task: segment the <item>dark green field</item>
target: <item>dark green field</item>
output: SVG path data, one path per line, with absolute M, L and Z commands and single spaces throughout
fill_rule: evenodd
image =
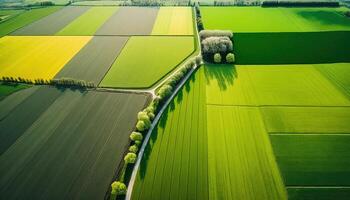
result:
M 350 31 L 339 31 L 335 32 L 298 32 L 276 33 L 238 33 L 234 34 L 234 50 L 236 54 L 237 64 L 307 64 L 327 63 L 342 62 L 350 62 L 350 36 Z

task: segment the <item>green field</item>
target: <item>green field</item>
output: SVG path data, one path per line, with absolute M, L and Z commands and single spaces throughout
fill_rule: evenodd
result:
M 271 133 L 350 133 L 350 112 L 350 107 L 265 107 L 261 109 L 264 116 L 266 128 Z
M 344 188 L 338 187 L 329 187 L 321 188 L 313 187 L 309 188 L 301 187 L 297 187 L 293 188 L 288 188 L 288 196 L 289 200 L 310 200 L 314 199 L 321 200 L 328 200 L 332 199 L 343 200 L 347 200 L 350 195 L 350 189 L 348 188 L 342 187 Z
M 206 115 L 204 77 L 195 74 L 179 93 L 162 117 L 159 124 L 152 134 L 150 141 L 146 149 L 137 177 L 133 193 L 132 199 L 208 199 L 208 145 L 206 129 Z
M 48 15 L 62 8 L 62 7 L 57 6 L 53 6 L 51 7 L 41 8 L 37 9 L 33 9 L 25 12 L 17 16 L 5 21 L 4 23 L 0 23 L 0 36 L 3 36 L 8 34 L 20 28 Z
M 349 168 L 350 160 L 349 158 L 350 152 L 349 144 L 350 140 L 350 135 L 346 134 L 321 135 L 313 134 L 283 135 L 273 135 L 270 136 L 272 145 L 278 162 L 287 186 L 289 185 L 293 186 L 297 185 L 308 186 L 350 186 L 350 172 Z
M 259 110 L 255 108 L 246 108 L 206 105 L 206 94 L 207 80 L 203 66 L 184 87 L 169 107 L 167 112 L 162 118 L 156 130 L 152 133 L 152 137 L 142 161 L 133 192 L 133 199 L 255 199 L 257 195 L 267 199 L 286 199 L 286 192 L 272 153 L 267 134 L 264 129 L 263 122 L 259 114 Z M 254 138 L 258 138 L 259 142 L 254 142 Z
M 349 9 L 341 7 L 342 8 L 272 8 L 250 7 L 201 7 L 201 12 L 204 25 L 206 29 L 216 29 L 231 30 L 235 33 L 242 32 L 312 32 L 321 31 L 350 30 L 350 20 L 344 16 L 343 12 Z
M 208 148 L 208 163 L 209 191 L 209 199 L 255 199 L 258 197 L 262 199 L 277 200 L 287 199 L 287 195 L 285 190 L 284 185 L 274 158 L 268 135 L 265 130 L 258 108 L 238 107 L 216 105 L 207 107 Z
M 10 85 L 0 84 L 0 100 L 4 99 L 7 96 L 13 93 L 22 89 L 24 89 L 29 87 L 31 86 L 23 85 Z
M 189 36 L 185 37 L 157 36 L 135 36 L 130 38 L 126 45 L 99 86 L 106 87 L 129 88 L 148 88 L 154 84 L 172 70 L 186 58 L 194 52 L 194 38 Z
M 97 30 L 102 26 L 104 22 L 116 12 L 118 8 L 116 7 L 93 7 L 72 22 L 56 34 L 57 35 L 94 35 Z
M 6 20 L 10 19 L 10 18 L 15 16 L 25 11 L 23 10 L 0 10 L 0 23 L 2 23 Z
M 207 103 L 214 105 L 220 104 L 229 105 L 281 105 L 316 106 L 330 106 L 334 105 L 341 106 L 350 106 L 350 100 L 341 92 L 325 77 L 316 70 L 313 65 L 241 65 L 231 66 L 224 65 L 220 66 L 209 66 L 205 68 L 208 85 L 207 86 Z M 337 66 L 337 64 L 333 64 L 328 67 Z
M 301 33 L 295 32 L 289 33 L 240 33 L 234 34 L 234 49 L 237 59 L 237 64 L 310 64 L 323 63 L 346 62 L 350 62 L 350 41 L 346 38 L 350 38 L 350 31 L 336 31 L 332 32 L 305 32 Z
M 333 83 L 350 98 L 350 78 L 349 80 L 350 74 L 350 63 L 339 63 L 335 65 L 331 65 L 325 64 L 315 66 L 319 71 Z

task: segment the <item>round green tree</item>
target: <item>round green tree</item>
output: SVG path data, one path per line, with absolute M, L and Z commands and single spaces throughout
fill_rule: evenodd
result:
M 143 137 L 141 133 L 137 132 L 132 132 L 130 136 L 130 139 L 133 141 L 142 141 Z
M 221 55 L 219 53 L 215 53 L 214 56 L 214 62 L 217 63 L 221 63 L 222 57 L 221 59 Z
M 228 53 L 226 56 L 226 62 L 229 63 L 234 63 L 235 61 L 235 55 L 232 53 Z
M 121 182 L 117 181 L 114 181 L 111 185 L 112 191 L 111 189 L 111 194 L 114 195 L 122 195 L 126 194 L 127 188 L 125 184 Z
M 124 158 L 125 163 L 135 163 L 136 161 L 137 155 L 134 153 L 128 153 Z

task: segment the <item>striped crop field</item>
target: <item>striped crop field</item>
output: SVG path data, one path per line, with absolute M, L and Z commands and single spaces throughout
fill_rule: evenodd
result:
M 242 105 L 294 105 L 303 106 L 307 105 L 328 106 L 334 105 L 343 106 L 349 106 L 350 102 L 348 98 L 333 85 L 328 79 L 318 72 L 313 65 L 244 65 L 228 66 L 225 65 L 221 66 L 210 66 L 205 69 L 206 76 L 208 80 L 207 93 L 207 104 Z M 338 64 L 333 64 L 332 67 Z
M 102 81 L 100 86 L 105 87 L 130 88 L 147 88 L 153 85 L 171 71 L 185 59 L 193 53 L 195 49 L 194 42 L 194 38 L 191 36 L 183 36 L 179 37 L 173 36 L 135 36 L 130 38 L 118 57 Z
M 262 118 L 257 108 L 241 108 L 222 105 L 206 105 L 206 89 L 208 82 L 203 66 L 182 89 L 152 135 L 152 139 L 148 146 L 140 167 L 133 193 L 133 199 L 253 199 L 257 196 L 261 196 L 265 199 L 287 199 L 286 192 L 274 158 L 267 134 L 264 129 Z
M 207 106 L 208 149 L 208 165 L 209 199 L 255 199 L 258 197 L 262 199 L 277 200 L 287 199 L 286 191 L 275 160 L 268 136 L 265 130 L 258 108 L 222 106 Z
M 114 14 L 118 9 L 118 7 L 92 7 L 87 11 L 57 33 L 55 34 L 58 35 L 94 35 L 97 30 L 104 24 L 106 20 Z
M 60 70 L 92 37 L 87 36 L 73 37 L 66 36 L 62 37 L 42 36 L 7 36 L 0 39 L 0 76 L 19 77 L 29 79 L 36 79 L 40 78 L 45 79 L 52 79 Z
M 23 13 L 8 20 L 2 23 L 0 23 L 0 36 L 3 36 L 8 34 L 22 27 L 42 18 L 55 12 L 61 9 L 63 7 L 56 6 L 52 6 L 54 7 L 49 7 L 37 9 L 32 9 L 28 11 L 23 12 Z
M 336 8 L 322 8 L 318 7 L 314 8 L 265 8 L 248 6 L 250 7 L 205 7 L 201 8 L 204 24 L 207 29 L 211 29 L 232 30 L 234 33 L 241 32 L 306 32 L 329 31 L 350 30 L 350 21 L 342 13 L 348 9 L 344 7 Z
M 193 35 L 192 9 L 187 7 L 161 7 L 159 11 L 158 10 L 158 15 L 156 20 L 152 31 L 152 35 Z
M 264 116 L 266 128 L 267 128 L 268 132 L 273 133 L 326 133 L 330 134 L 333 133 L 337 134 L 342 133 L 350 133 L 350 123 L 348 123 L 350 120 L 350 107 L 314 107 L 266 107 L 260 108 Z
M 195 74 L 184 87 L 177 96 L 164 114 L 158 126 L 152 134 L 149 145 L 147 146 L 137 177 L 133 193 L 132 199 L 208 199 L 208 161 L 206 123 L 206 115 L 204 77 Z

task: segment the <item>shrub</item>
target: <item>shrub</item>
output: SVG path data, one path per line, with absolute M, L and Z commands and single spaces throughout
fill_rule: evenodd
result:
M 151 125 L 151 122 L 149 117 L 147 113 L 148 112 L 144 112 L 142 111 L 138 113 L 138 119 L 139 121 L 143 121 L 146 127 L 147 130 Z
M 137 132 L 132 132 L 130 136 L 130 139 L 133 141 L 142 141 L 143 137 L 141 133 Z
M 114 181 L 111 185 L 112 190 L 111 191 L 112 195 L 122 195 L 126 194 L 127 188 L 125 184 L 121 182 L 117 181 Z
M 207 38 L 210 37 L 226 37 L 231 38 L 233 37 L 233 33 L 231 31 L 227 30 L 203 30 L 199 32 L 199 35 L 202 40 Z
M 141 145 L 141 141 L 137 140 L 133 142 L 136 144 L 134 145 L 140 146 Z
M 138 150 L 138 146 L 137 145 L 133 145 L 129 147 L 129 151 L 136 154 Z
M 147 130 L 148 129 L 147 126 L 144 121 L 140 120 L 139 120 L 136 125 L 137 130 L 142 132 L 143 131 Z
M 217 54 L 214 54 L 214 62 L 217 63 L 221 63 L 221 55 L 219 53 L 215 53 Z
M 348 12 L 345 12 L 345 16 L 350 17 L 350 11 L 346 11 Z
M 235 61 L 235 55 L 232 53 L 228 53 L 226 56 L 226 62 L 229 63 L 234 63 Z
M 171 95 L 173 89 L 172 86 L 166 84 L 164 85 L 159 89 L 158 94 L 159 98 L 162 100 L 166 98 Z
M 154 113 L 155 112 L 154 105 L 151 103 L 148 107 L 144 109 L 144 112 L 146 112 L 150 120 L 153 120 L 155 116 Z
M 124 158 L 125 163 L 131 163 L 132 164 L 136 162 L 137 155 L 134 153 L 127 153 L 127 154 Z
M 202 57 L 203 56 L 199 55 L 195 57 L 195 62 L 198 67 L 202 62 Z
M 225 54 L 233 51 L 233 44 L 229 37 L 209 37 L 201 41 L 203 53 L 206 54 L 224 53 Z

